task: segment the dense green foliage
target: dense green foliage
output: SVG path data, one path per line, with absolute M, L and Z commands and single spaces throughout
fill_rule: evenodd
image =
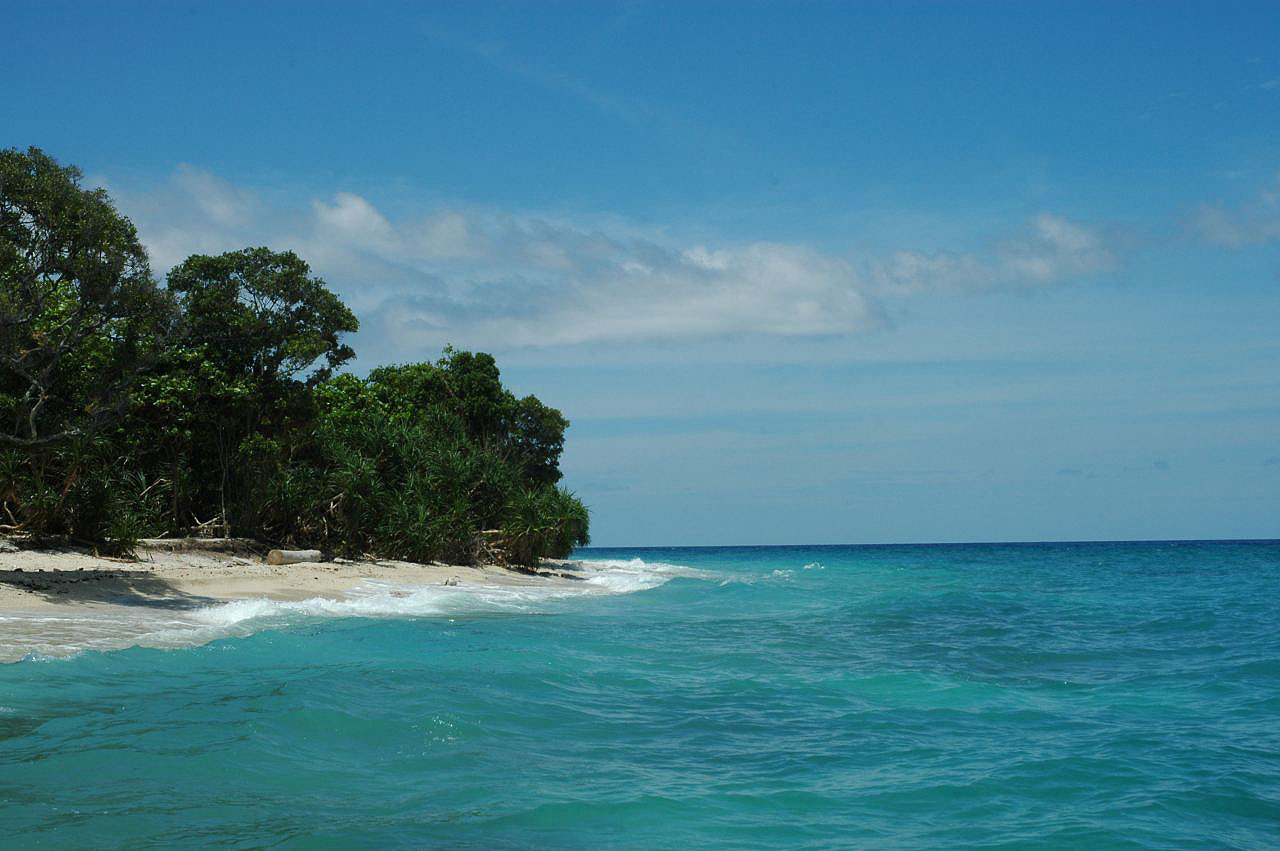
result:
M 114 210 L 104 192 L 81 189 L 79 172 L 33 149 L 0 153 L 0 528 L 37 539 L 60 536 L 126 552 L 139 537 L 194 533 L 242 536 L 340 554 L 461 562 L 490 559 L 530 565 L 540 557 L 561 557 L 588 540 L 588 513 L 580 501 L 556 484 L 567 419 L 532 396 L 518 398 L 503 387 L 493 356 L 446 349 L 439 362 L 379 367 L 365 379 L 335 371 L 355 355 L 341 337 L 358 329 L 355 316 L 295 254 L 255 247 L 214 257 L 194 255 L 171 270 L 165 287 L 156 285 L 132 224 Z

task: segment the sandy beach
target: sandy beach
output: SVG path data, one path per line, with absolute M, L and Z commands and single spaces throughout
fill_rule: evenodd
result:
M 340 597 L 367 580 L 384 580 L 411 586 L 537 585 L 568 583 L 573 577 L 564 564 L 552 564 L 535 576 L 498 566 L 471 566 L 424 564 L 390 560 L 339 560 L 280 565 L 266 564 L 262 556 L 245 547 L 230 547 L 221 552 L 173 542 L 151 542 L 139 548 L 134 559 L 109 558 L 76 551 L 7 549 L 0 553 L 0 610 L 47 611 L 100 610 L 120 606 L 143 606 L 183 609 L 243 599 L 297 600 L 318 597 Z
M 154 541 L 139 548 L 134 559 L 107 558 L 80 551 L 17 549 L 0 540 L 0 663 L 31 657 L 67 657 L 88 649 L 115 650 L 131 646 L 180 647 L 254 631 L 247 623 L 261 624 L 295 616 L 353 616 L 435 615 L 464 610 L 507 610 L 526 601 L 607 592 L 596 572 L 571 562 L 545 560 L 535 572 L 521 572 L 494 565 L 468 566 L 383 560 L 330 560 L 279 565 L 266 562 L 265 548 L 228 542 Z

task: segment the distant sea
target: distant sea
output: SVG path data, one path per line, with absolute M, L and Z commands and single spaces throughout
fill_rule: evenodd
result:
M 134 623 L 48 623 L 49 639 L 0 671 L 0 844 L 10 847 L 537 848 L 798 848 L 802 847 L 1273 848 L 1280 844 L 1280 541 L 886 546 L 588 549 L 574 556 L 596 564 L 573 592 L 368 585 L 354 601 L 240 602 L 188 614 L 141 612 Z M 35 625 L 0 622 L 2 638 Z

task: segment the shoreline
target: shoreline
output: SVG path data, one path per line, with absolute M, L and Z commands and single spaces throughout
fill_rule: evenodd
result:
M 530 574 L 495 565 L 471 566 L 417 563 L 391 560 L 341 560 L 272 565 L 243 549 L 216 549 L 175 547 L 172 542 L 154 541 L 138 548 L 136 559 L 104 557 L 65 549 L 0 551 L 0 615 L 16 610 L 26 613 L 43 612 L 60 614 L 138 606 L 179 610 L 196 608 L 247 599 L 294 601 L 319 597 L 343 597 L 367 580 L 382 580 L 416 586 L 549 586 L 577 584 L 568 564 L 555 561 L 553 569 Z
M 0 542 L 0 665 L 29 659 L 68 658 L 87 650 L 112 651 L 135 647 L 174 648 L 201 645 L 218 638 L 250 634 L 274 618 L 317 614 L 324 616 L 448 615 L 467 611 L 505 611 L 540 600 L 605 591 L 598 583 L 584 581 L 598 575 L 574 562 L 545 560 L 537 572 L 523 572 L 496 565 L 469 566 L 368 559 L 269 564 L 251 549 L 252 542 L 155 540 L 138 547 L 136 560 L 104 557 L 67 549 L 16 550 Z

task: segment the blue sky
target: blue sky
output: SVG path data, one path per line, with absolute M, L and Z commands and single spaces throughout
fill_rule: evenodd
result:
M 1280 536 L 1280 8 L 1272 3 L 446 3 L 64 3 L 6 2 L 0 147 L 37 145 L 106 187 L 139 228 L 159 273 L 189 254 L 261 244 L 297 250 L 360 315 L 358 372 L 382 362 L 436 358 L 444 344 L 494 351 L 510 385 L 560 407 L 573 422 L 563 462 L 567 483 L 591 506 L 599 545 L 738 544 Z

